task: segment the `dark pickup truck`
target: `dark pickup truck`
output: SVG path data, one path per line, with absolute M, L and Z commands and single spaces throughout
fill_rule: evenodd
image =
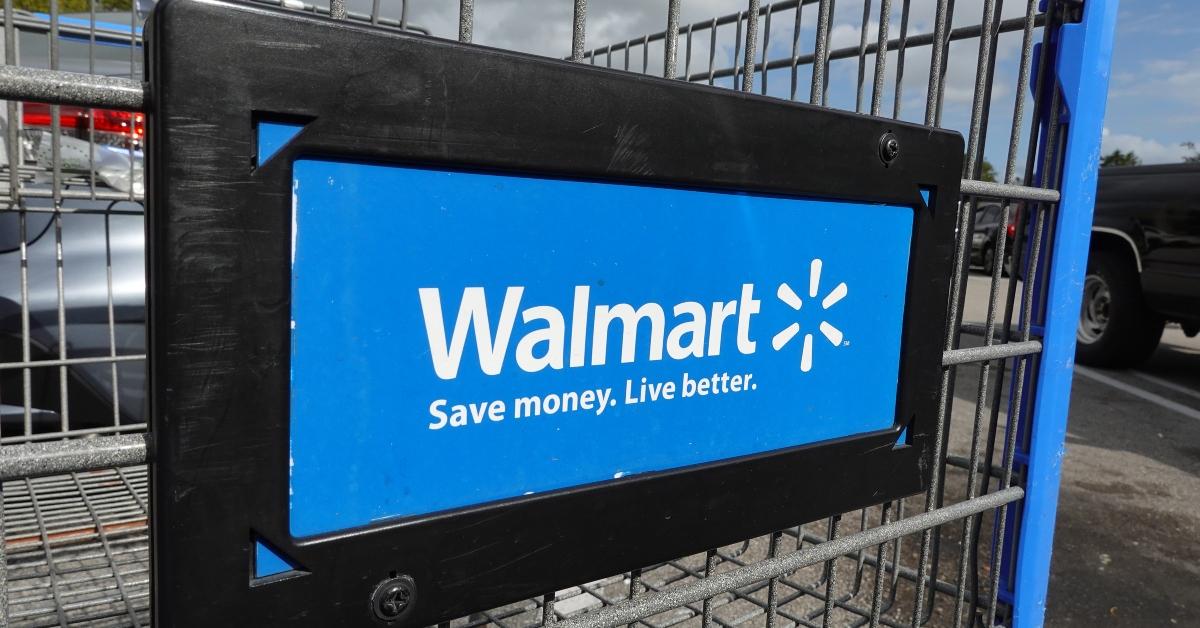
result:
M 1100 173 L 1090 251 L 1077 336 L 1077 361 L 1083 364 L 1118 367 L 1135 365 L 1147 359 L 1158 345 L 1166 321 L 1178 322 L 1189 337 L 1200 331 L 1200 163 L 1103 168 Z

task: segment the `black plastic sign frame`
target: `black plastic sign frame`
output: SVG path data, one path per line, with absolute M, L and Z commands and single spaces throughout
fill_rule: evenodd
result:
M 247 5 L 191 0 L 167 0 L 156 7 L 148 29 L 150 238 L 153 447 L 153 607 L 157 626 L 294 626 L 425 625 L 923 490 L 929 481 L 963 147 L 959 134 L 731 91 L 574 64 Z M 903 331 L 896 422 L 893 430 L 477 506 L 309 539 L 293 540 L 288 528 L 291 161 L 301 155 L 530 173 L 585 179 L 735 190 L 906 205 L 916 208 Z M 302 132 L 266 164 L 255 164 L 254 122 L 263 116 L 307 122 Z M 252 538 L 260 538 L 298 566 L 286 577 L 252 582 Z M 370 602 L 381 582 L 405 575 L 407 606 L 393 622 L 378 618 Z M 619 161 L 617 126 L 644 128 L 640 161 Z M 892 446 L 905 428 L 908 441 Z

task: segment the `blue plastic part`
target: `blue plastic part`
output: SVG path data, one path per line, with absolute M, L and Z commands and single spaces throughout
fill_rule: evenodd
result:
M 256 123 L 257 146 L 256 163 L 260 166 L 268 161 L 279 150 L 296 136 L 306 125 L 299 123 L 261 120 Z
M 1009 505 L 1007 509 L 1009 520 L 1014 523 L 1005 527 L 1004 548 L 1000 567 L 1002 584 L 1001 593 L 1006 594 L 1010 604 L 1013 599 L 1013 587 L 1016 580 L 1016 548 L 1020 541 L 1020 515 L 1023 511 L 1023 503 Z M 1050 33 L 1047 44 L 1035 44 L 1030 89 L 1032 95 L 1038 95 L 1039 68 L 1047 66 L 1052 79 L 1055 75 L 1061 34 L 1061 29 Z M 1022 397 L 1018 424 L 1014 468 L 1024 472 L 1029 463 L 1029 449 L 1027 435 L 1030 431 L 1034 395 L 1027 394 Z M 1056 90 L 1042 89 L 1040 106 L 1043 110 L 1037 122 L 1039 137 L 1048 137 L 1051 119 L 1049 114 Z M 1034 187 L 1041 186 L 1044 176 L 1043 169 L 1047 164 L 1048 143 L 1043 141 L 1037 146 L 1031 183 Z M 1033 294 L 1043 295 L 1050 248 L 1042 246 L 1038 259 L 1033 261 L 1040 270 L 1036 277 Z M 1030 323 L 1031 333 L 1040 338 L 1045 335 L 1045 327 L 1040 324 L 1044 316 L 1043 303 L 1035 298 L 1031 319 L 1027 322 L 1022 314 L 1021 324 Z M 1027 369 L 1022 384 L 1026 391 L 1034 391 L 1037 372 Z M 1028 267 L 1030 247 L 1024 247 L 1022 267 Z M 1048 241 L 1051 226 L 1048 222 L 1042 226 L 1042 237 Z M 1027 234 L 1031 241 L 1034 235 L 1034 222 L 1030 221 Z M 1069 116 L 1059 116 L 1064 128 L 1069 122 Z
M 928 207 L 931 202 L 931 190 L 928 188 L 921 188 L 919 192 L 923 200 Z
M 297 566 L 268 546 L 260 540 L 255 540 L 254 577 L 259 579 L 297 570 Z
M 1043 625 L 1067 418 L 1074 363 L 1075 336 L 1092 221 L 1118 0 L 1089 0 L 1085 3 L 1082 22 L 1061 27 L 1056 73 L 1070 117 L 1066 135 L 1059 213 L 1047 276 L 1049 280 L 1041 363 L 1031 429 L 1031 445 L 1017 561 L 1013 627 L 1024 628 Z

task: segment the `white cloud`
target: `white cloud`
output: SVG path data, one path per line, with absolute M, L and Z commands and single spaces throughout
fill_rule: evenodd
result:
M 474 3 L 474 24 L 473 41 L 480 44 L 551 56 L 564 56 L 570 53 L 572 31 L 573 3 L 565 0 L 537 3 L 519 0 L 480 0 Z M 649 3 L 642 0 L 591 0 L 587 5 L 585 43 L 589 49 L 664 30 L 666 25 L 666 3 Z M 459 3 L 448 0 L 410 2 L 409 21 L 429 29 L 435 37 L 457 37 Z M 680 19 L 682 25 L 745 9 L 745 4 L 737 0 L 690 0 L 682 4 Z M 349 0 L 350 4 L 362 9 L 369 9 L 370 0 Z
M 557 57 L 570 53 L 573 3 L 568 0 L 532 3 L 527 0 L 475 0 L 474 43 Z M 594 49 L 665 30 L 667 3 L 641 0 L 588 0 L 586 49 Z M 942 123 L 964 132 L 974 92 L 979 41 L 973 38 L 952 43 L 946 69 L 945 116 Z M 708 66 L 709 32 L 706 27 L 710 19 L 746 10 L 745 0 L 686 0 L 681 3 L 680 26 L 695 23 L 699 28 L 693 42 L 691 72 L 703 72 Z M 904 74 L 902 119 L 917 121 L 923 120 L 931 50 L 928 45 L 907 49 Z M 1020 53 L 1021 32 L 1013 32 L 1000 37 L 996 78 L 993 88 L 993 118 L 1006 120 L 1011 118 L 1015 70 Z M 457 36 L 459 3 L 452 0 L 409 0 L 409 21 L 429 28 L 435 36 L 451 38 Z M 831 26 L 831 48 L 858 48 L 864 7 L 859 0 L 836 3 Z M 830 106 L 854 110 L 857 91 L 857 63 L 853 58 L 834 63 L 828 78 Z M 771 29 L 771 57 L 784 59 L 790 52 L 795 13 L 790 9 L 773 14 Z M 911 0 L 907 34 L 912 36 L 933 31 L 938 0 Z M 718 30 L 716 67 L 727 68 L 733 59 L 735 26 L 729 23 Z M 818 4 L 804 4 L 800 50 L 805 55 L 814 48 Z M 959 3 L 953 17 L 953 28 L 978 24 L 982 16 L 982 2 Z M 884 113 L 891 113 L 895 90 L 896 52 L 889 53 L 884 96 Z M 663 43 L 651 44 L 647 57 L 649 74 L 660 74 L 663 62 Z M 1011 0 L 1003 3 L 1003 19 L 1023 16 L 1032 0 Z M 879 0 L 872 0 L 868 26 L 868 42 L 875 43 L 879 27 Z M 899 37 L 903 2 L 893 0 L 889 34 L 892 39 Z M 785 95 L 789 77 L 777 71 L 771 78 L 772 94 Z M 868 58 L 863 89 L 865 102 L 869 102 L 875 61 Z M 798 97 L 807 99 L 810 67 L 800 68 Z M 634 44 L 629 66 L 640 71 L 644 52 L 640 45 Z M 381 0 L 385 15 L 396 17 L 401 0 Z M 353 10 L 368 11 L 373 0 L 347 0 Z M 681 36 L 679 54 L 680 70 L 685 65 L 686 43 Z M 618 68 L 625 62 L 624 53 L 614 52 L 612 64 Z M 597 65 L 607 62 L 600 54 Z M 760 23 L 760 38 L 766 23 Z M 728 76 L 720 84 L 730 85 Z
M 1193 68 L 1171 74 L 1166 78 L 1166 82 L 1174 91 L 1174 95 L 1176 99 L 1189 101 L 1195 103 L 1196 97 L 1200 97 L 1200 69 Z
M 1156 74 L 1165 73 L 1176 73 L 1187 69 L 1191 65 L 1180 59 L 1156 59 L 1145 62 L 1145 68 L 1148 72 Z
M 1150 95 L 1159 100 L 1173 101 L 1185 106 L 1189 110 L 1193 109 L 1195 103 L 1200 97 L 1200 69 L 1197 68 L 1195 60 L 1200 57 L 1200 47 L 1183 52 L 1174 58 L 1161 58 L 1148 60 L 1141 63 L 1141 71 L 1137 73 L 1123 72 L 1114 74 L 1114 81 L 1110 89 L 1110 95 L 1124 98 L 1143 99 Z
M 1152 139 L 1128 133 L 1112 133 L 1108 127 L 1103 129 L 1102 154 L 1117 150 L 1135 153 L 1144 164 L 1163 163 L 1179 163 L 1190 152 L 1178 143 L 1170 144 L 1164 144 Z
M 535 3 L 527 0 L 477 0 L 474 4 L 474 42 L 486 45 L 553 56 L 567 55 L 570 50 L 573 3 L 568 0 Z M 586 42 L 589 49 L 664 30 L 666 23 L 666 3 L 641 0 L 591 0 L 587 3 Z M 430 30 L 434 36 L 450 38 L 457 37 L 459 3 L 451 0 L 408 1 L 408 20 Z M 747 9 L 745 0 L 687 0 L 681 3 L 680 24 L 699 23 Z M 863 5 L 854 2 L 835 5 L 831 34 L 834 47 L 858 45 Z M 911 0 L 909 35 L 931 32 L 937 0 Z M 981 11 L 966 3 L 955 12 L 953 27 L 979 23 Z M 811 49 L 817 10 L 816 4 L 808 4 L 804 9 L 805 49 Z M 775 14 L 776 23 L 772 28 L 789 37 L 793 13 L 789 10 Z M 1015 1 L 1004 3 L 1003 18 L 1022 16 L 1027 0 Z M 902 3 L 893 1 L 890 32 L 893 38 L 898 35 Z M 381 0 L 382 12 L 386 17 L 398 17 L 401 0 Z M 874 41 L 879 19 L 879 2 L 873 0 L 868 39 Z M 373 0 L 347 0 L 350 10 L 369 13 Z M 732 42 L 733 27 L 724 27 L 719 34 Z
M 862 33 L 861 24 L 857 22 L 853 24 L 845 23 L 835 25 L 830 32 L 830 43 L 831 49 L 836 50 L 841 48 L 856 47 L 860 45 Z M 867 41 L 869 45 L 877 42 L 879 22 L 871 19 L 868 23 L 868 30 Z M 894 33 L 889 33 L 889 37 L 893 37 Z

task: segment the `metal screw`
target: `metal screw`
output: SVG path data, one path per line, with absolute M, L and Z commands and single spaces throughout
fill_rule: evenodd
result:
M 399 619 L 413 606 L 416 596 L 416 589 L 415 582 L 408 575 L 404 575 L 386 579 L 379 584 L 374 591 L 371 598 L 371 605 L 375 616 L 382 621 L 390 623 Z
M 900 152 L 900 144 L 894 133 L 888 132 L 881 137 L 879 149 L 881 158 L 885 165 L 894 161 L 898 156 Z

